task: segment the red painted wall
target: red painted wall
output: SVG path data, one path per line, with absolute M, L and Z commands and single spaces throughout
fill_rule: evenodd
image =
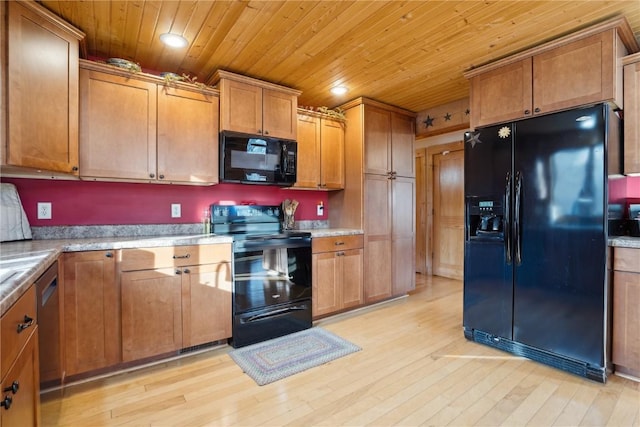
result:
M 12 183 L 16 186 L 31 226 L 88 225 L 198 223 L 202 221 L 204 212 L 210 204 L 224 202 L 278 205 L 285 199 L 294 199 L 300 202 L 295 214 L 295 220 L 326 220 L 328 214 L 327 193 L 322 191 L 294 190 L 268 186 L 232 184 L 221 184 L 213 186 L 191 186 L 137 183 L 124 183 L 6 178 L 2 178 L 2 182 Z M 52 220 L 37 220 L 37 202 L 52 202 Z M 171 203 L 181 203 L 181 218 L 171 218 Z M 316 216 L 316 206 L 321 201 L 325 207 L 323 217 Z

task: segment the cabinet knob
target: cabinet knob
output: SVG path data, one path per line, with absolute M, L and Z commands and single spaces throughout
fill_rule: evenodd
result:
M 34 319 L 30 317 L 27 315 L 24 316 L 24 321 L 23 323 L 19 323 L 17 327 L 17 333 L 20 333 L 31 326 L 32 326 Z
M 524 111 L 525 116 L 526 115 L 530 115 L 531 113 L 531 111 L 527 109 L 527 110 Z
M 16 394 L 18 392 L 19 388 L 19 383 L 18 381 L 14 381 L 11 385 L 12 386 L 7 387 L 2 391 L 7 392 L 12 392 L 12 394 Z
M 73 172 L 77 172 L 79 170 L 78 166 L 73 166 L 72 169 Z
M 5 396 L 5 398 L 1 401 L 0 402 L 0 407 L 4 407 L 6 409 L 4 410 L 9 410 L 11 406 L 12 402 L 12 398 L 9 396 Z
M 334 244 L 337 246 L 343 245 L 346 244 L 342 241 L 336 241 Z
M 336 256 L 344 256 L 345 254 L 345 252 L 341 251 L 340 251 L 336 253 Z
M 187 268 L 188 269 L 184 269 L 183 271 L 185 274 L 189 274 L 190 272 L 191 271 Z
M 155 174 L 153 173 L 151 173 L 149 174 L 150 178 L 155 178 Z
M 187 255 L 173 255 L 173 259 L 186 259 L 190 258 L 190 254 L 185 254 Z
M 259 134 L 262 134 L 262 130 L 260 129 L 259 128 L 256 132 Z
M 269 132 L 268 131 L 264 131 L 265 136 L 266 135 L 269 135 Z
M 541 112 L 540 108 L 536 108 L 535 107 L 534 112 L 537 113 Z
M 112 258 L 113 257 L 113 253 L 112 252 L 108 252 L 104 255 L 108 258 Z
M 176 269 L 175 274 L 179 275 L 182 274 L 182 271 L 178 269 Z
M 163 179 L 166 177 L 162 174 L 160 174 L 159 177 L 159 179 Z

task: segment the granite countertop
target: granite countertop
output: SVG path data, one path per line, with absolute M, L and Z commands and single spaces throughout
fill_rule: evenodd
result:
M 147 236 L 123 237 L 105 237 L 41 240 L 32 240 L 0 243 L 0 315 L 4 314 L 8 309 L 58 258 L 61 253 L 100 250 L 111 250 L 132 248 L 194 245 L 205 244 L 230 243 L 234 240 L 229 236 L 205 234 L 188 235 Z M 363 230 L 345 229 L 309 229 L 313 237 L 321 237 L 358 234 L 362 234 Z
M 636 248 L 640 248 L 640 237 L 622 236 L 618 236 L 614 237 L 609 237 L 609 246 L 615 247 Z

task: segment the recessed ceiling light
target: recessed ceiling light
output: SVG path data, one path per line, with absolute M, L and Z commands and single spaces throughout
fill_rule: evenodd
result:
M 342 86 L 336 86 L 331 89 L 331 92 L 336 95 L 341 95 L 345 94 L 348 90 L 346 87 Z
M 176 48 L 186 47 L 188 43 L 187 39 L 180 35 L 169 33 L 164 33 L 160 35 L 160 39 L 165 45 Z

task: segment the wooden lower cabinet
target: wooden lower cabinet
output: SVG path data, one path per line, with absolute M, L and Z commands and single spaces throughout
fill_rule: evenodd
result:
M 231 337 L 231 297 L 232 287 L 231 264 L 231 244 L 226 244 L 131 249 L 122 249 L 121 270 L 121 289 L 122 354 L 124 362 L 143 359 Z
M 62 279 L 64 286 L 63 301 L 64 331 L 63 335 L 64 347 L 64 375 L 71 376 L 113 366 L 121 361 L 120 352 L 120 299 L 119 288 L 116 277 L 115 251 L 86 251 L 84 252 L 70 252 L 63 255 Z
M 361 305 L 363 301 L 363 236 L 358 234 L 353 236 L 326 237 L 314 238 L 312 242 L 312 259 L 313 291 L 312 303 L 313 317 L 316 318 Z
M 31 286 L 7 311 L 0 320 L 0 373 L 0 399 L 2 403 L 0 410 L 0 425 L 9 426 L 39 426 L 39 366 L 38 333 L 35 286 Z
M 612 335 L 612 359 L 616 372 L 628 374 L 640 378 L 640 336 L 638 332 L 640 328 L 640 249 L 615 247 L 614 251 L 613 296 L 612 311 L 613 316 Z

